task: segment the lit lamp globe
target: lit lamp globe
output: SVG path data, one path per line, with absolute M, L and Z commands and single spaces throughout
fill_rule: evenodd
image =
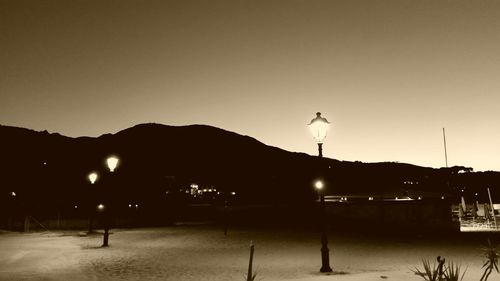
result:
M 320 112 L 316 112 L 316 118 L 312 119 L 310 123 L 308 125 L 311 132 L 314 138 L 318 144 L 318 147 L 319 157 L 322 157 L 322 146 L 323 142 L 327 135 L 329 123 L 327 119 L 322 117 Z
M 116 168 L 118 164 L 119 160 L 117 157 L 112 156 L 112 157 L 107 158 L 106 163 L 107 161 L 107 165 L 110 171 L 110 172 L 114 172 L 114 171 Z
M 322 181 L 319 180 L 315 182 L 315 188 L 318 190 L 322 190 L 324 185 Z
M 327 119 L 322 117 L 320 112 L 316 112 L 316 118 L 312 119 L 309 125 L 310 130 L 314 138 L 317 142 L 318 143 L 323 143 L 323 142 L 327 135 L 328 127 L 329 123 Z
M 88 175 L 88 178 L 91 184 L 94 184 L 96 181 L 98 177 L 98 174 L 96 172 L 92 172 L 92 173 Z

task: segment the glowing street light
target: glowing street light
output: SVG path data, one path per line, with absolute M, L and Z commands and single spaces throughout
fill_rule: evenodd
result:
M 95 172 L 93 172 L 89 174 L 88 177 L 89 180 L 91 184 L 94 184 L 96 181 L 98 177 L 98 174 Z
M 322 145 L 327 135 L 329 123 L 326 118 L 321 117 L 321 113 L 317 111 L 316 116 L 316 118 L 312 119 L 310 123 L 308 125 L 314 139 L 317 141 L 318 145 L 319 157 L 322 157 Z
M 328 241 L 326 232 L 325 219 L 325 202 L 323 188 L 324 185 L 322 181 L 316 181 L 315 186 L 320 196 L 321 212 L 321 245 L 322 243 L 321 251 L 322 267 L 320 268 L 320 272 L 332 272 L 329 262 L 329 256 Z M 316 118 L 312 119 L 308 125 L 311 132 L 318 145 L 318 155 L 320 159 L 323 157 L 322 150 L 322 145 L 327 135 L 328 127 L 329 123 L 326 118 L 321 117 L 321 112 L 316 112 Z
M 108 157 L 106 161 L 107 163 L 108 169 L 109 167 L 110 172 L 114 172 L 114 171 L 117 166 L 119 162 L 119 159 L 117 157 L 113 156 L 109 157 Z
M 318 190 L 322 190 L 324 185 L 322 181 L 319 180 L 315 182 L 315 188 Z

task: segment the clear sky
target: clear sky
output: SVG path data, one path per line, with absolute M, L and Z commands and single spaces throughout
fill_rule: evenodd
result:
M 152 122 L 170 125 L 206 124 L 254 137 L 266 144 L 293 151 L 317 154 L 316 145 L 306 126 L 319 110 L 333 125 L 324 145 L 324 156 L 337 159 L 368 162 L 397 161 L 432 167 L 445 166 L 442 127 L 446 128 L 449 164 L 470 166 L 477 170 L 500 170 L 500 1 L 486 0 L 337 0 L 226 0 L 131 1 L 91 0 L 0 0 L 0 124 L 57 132 L 70 136 L 97 136 L 109 132 L 113 133 L 139 123 Z

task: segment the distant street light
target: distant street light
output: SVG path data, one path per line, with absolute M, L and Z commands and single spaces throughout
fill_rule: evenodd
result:
M 102 247 L 106 247 L 108 246 L 109 236 L 109 232 L 111 221 L 111 217 L 110 208 L 111 202 L 108 202 L 108 207 L 104 212 L 104 221 L 105 219 L 104 226 L 104 230 L 103 243 Z M 119 161 L 118 157 L 112 156 L 107 158 L 106 162 L 109 169 L 111 173 L 113 173 L 118 165 Z M 111 182 L 107 188 L 107 193 L 109 194 L 113 192 L 113 187 L 112 180 Z M 112 198 L 107 198 L 110 199 Z
M 91 184 L 94 184 L 96 181 L 98 177 L 98 174 L 96 172 L 92 172 L 92 173 L 88 175 L 88 178 Z
M 322 267 L 320 268 L 320 272 L 332 272 L 329 262 L 329 257 L 328 240 L 326 232 L 325 218 L 326 220 L 325 211 L 325 204 L 323 186 L 324 185 L 322 181 L 318 181 L 314 184 L 320 195 L 321 213 L 321 245 L 322 243 L 321 251 Z M 316 118 L 312 119 L 309 125 L 312 134 L 318 145 L 318 155 L 320 159 L 323 157 L 322 150 L 322 146 L 323 142 L 327 135 L 328 127 L 329 123 L 326 118 L 321 117 L 321 112 L 316 112 Z
M 93 228 L 93 223 L 94 203 L 94 197 L 93 188 L 90 188 L 89 193 L 89 207 L 88 209 L 89 213 L 88 228 L 88 232 L 90 235 L 93 231 L 92 226 Z M 98 174 L 95 172 L 93 172 L 88 175 L 88 178 L 92 186 L 94 185 L 98 177 Z
M 112 156 L 108 158 L 107 158 L 106 162 L 107 162 L 108 167 L 110 171 L 110 172 L 114 172 L 114 171 L 118 164 L 119 160 L 117 157 Z
M 321 190 L 323 187 L 323 182 L 319 180 L 317 182 L 316 180 L 315 186 L 317 190 Z

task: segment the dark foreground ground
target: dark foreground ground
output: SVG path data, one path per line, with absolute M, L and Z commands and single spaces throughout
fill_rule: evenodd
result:
M 254 269 L 257 274 L 256 280 L 292 280 L 309 281 L 332 280 L 423 280 L 410 270 L 416 267 L 422 268 L 421 259 L 434 261 L 438 255 L 459 264 L 467 270 L 464 280 L 479 280 L 482 273 L 483 255 L 481 248 L 488 238 L 496 240 L 495 234 L 482 234 L 472 233 L 448 235 L 412 235 L 403 233 L 381 234 L 361 230 L 340 233 L 333 230 L 329 231 L 331 265 L 335 272 L 330 275 L 319 274 L 321 263 L 319 233 L 313 230 L 292 228 L 278 229 L 271 227 L 249 229 L 244 227 L 232 228 L 226 237 L 221 227 L 207 224 L 182 224 L 174 226 L 157 228 L 113 229 L 109 248 L 101 248 L 102 238 L 100 234 L 86 235 L 82 232 L 74 231 L 41 232 L 29 233 L 0 232 L 0 280 L 178 280 L 182 281 L 217 280 L 245 280 L 248 264 L 250 240 L 255 244 Z M 490 276 L 490 281 L 500 278 L 499 274 Z

